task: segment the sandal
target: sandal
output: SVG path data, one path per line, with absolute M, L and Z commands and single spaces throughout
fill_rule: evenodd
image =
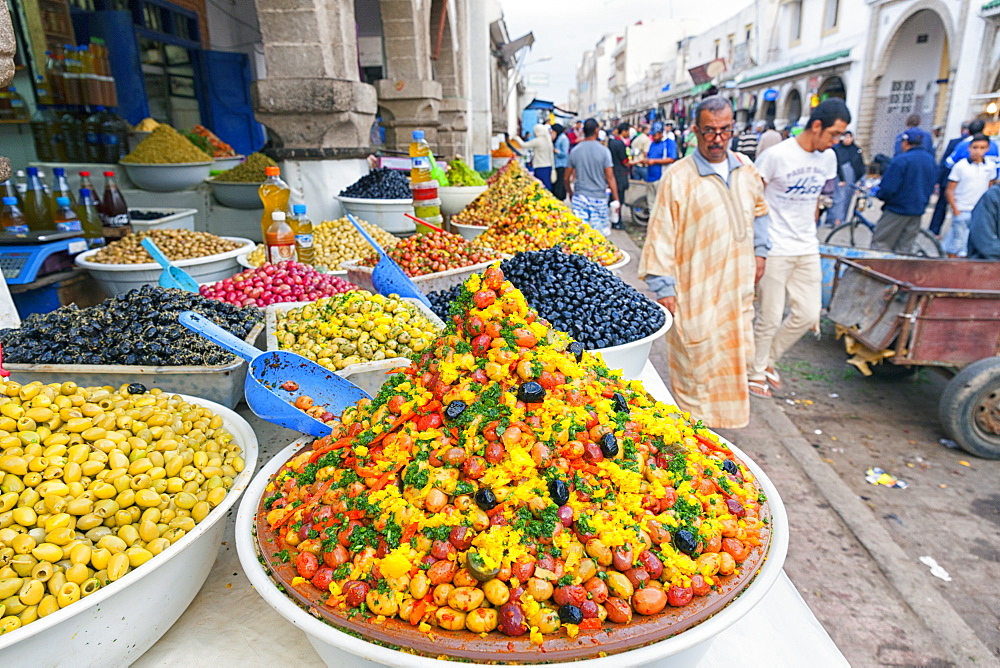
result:
M 748 381 L 749 393 L 753 396 L 761 398 L 772 398 L 771 388 L 768 385 L 766 381 L 754 380 Z
M 777 371 L 772 367 L 765 368 L 765 377 L 772 389 L 780 390 L 782 386 L 782 383 Z

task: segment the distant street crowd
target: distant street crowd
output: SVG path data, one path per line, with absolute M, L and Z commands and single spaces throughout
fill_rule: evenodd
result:
M 997 144 L 985 135 L 981 119 L 964 124 L 961 135 L 944 144 L 939 131 L 925 131 L 919 115 L 910 116 L 895 139 L 893 155 L 876 155 L 867 163 L 849 128 L 852 114 L 841 99 L 827 99 L 813 108 L 805 126 L 779 132 L 768 121 L 737 128 L 729 100 L 715 95 L 699 102 L 686 129 L 668 120 L 634 126 L 624 121 L 603 125 L 590 118 L 568 126 L 537 124 L 521 148 L 530 149 L 534 174 L 581 219 L 603 233 L 622 226 L 620 207 L 628 201 L 636 221 L 639 209 L 646 207 L 648 226 L 638 272 L 675 320 L 666 337 L 672 390 L 677 405 L 713 427 L 740 428 L 749 423 L 749 397 L 769 398 L 783 383 L 775 365 L 803 334 L 818 327 L 822 285 L 817 227 L 856 223 L 851 203 L 875 195 L 883 204 L 870 241 L 874 249 L 911 254 L 932 197 L 938 198 L 928 227 L 938 237 L 951 214 L 942 246 L 948 256 L 1000 260 L 1000 193 Z M 643 193 L 625 198 L 636 181 L 643 183 Z

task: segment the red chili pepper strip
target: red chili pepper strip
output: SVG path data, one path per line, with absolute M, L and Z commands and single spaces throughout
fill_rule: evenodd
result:
M 391 472 L 383 475 L 371 488 L 370 492 L 376 492 L 384 488 L 393 480 L 395 476 L 395 472 Z
M 416 532 L 418 528 L 418 523 L 413 521 L 406 529 L 402 535 L 401 539 L 401 543 L 407 543 L 412 539 Z
M 710 449 L 722 453 L 731 454 L 731 451 L 726 447 L 712 441 L 696 433 L 694 435 L 698 441 Z
M 597 629 L 601 628 L 601 619 L 596 617 L 592 618 L 583 619 L 578 625 L 579 629 L 586 630 L 590 630 Z

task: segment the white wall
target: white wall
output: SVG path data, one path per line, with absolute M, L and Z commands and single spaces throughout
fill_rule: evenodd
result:
M 259 28 L 256 8 L 253 0 L 212 0 L 205 3 L 209 33 L 211 50 L 246 53 L 250 59 L 252 74 L 255 79 L 266 78 L 266 71 L 262 41 Z

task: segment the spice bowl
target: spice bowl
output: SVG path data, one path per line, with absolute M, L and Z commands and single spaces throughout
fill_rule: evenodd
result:
M 206 180 L 209 185 L 216 200 L 222 205 L 230 208 L 246 210 L 262 209 L 263 205 L 259 195 L 260 183 L 254 182 L 246 183 L 218 181 L 213 177 Z
M 190 163 L 166 164 L 131 163 L 125 162 L 120 163 L 132 183 L 141 189 L 158 192 L 174 192 L 189 189 L 206 180 L 214 163 L 210 161 Z
M 234 155 L 236 156 L 220 157 L 214 158 L 214 169 L 223 170 L 228 170 L 235 167 L 243 162 L 247 157 L 243 155 Z

